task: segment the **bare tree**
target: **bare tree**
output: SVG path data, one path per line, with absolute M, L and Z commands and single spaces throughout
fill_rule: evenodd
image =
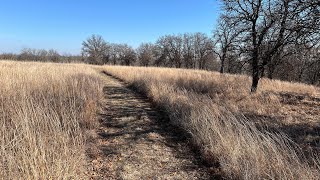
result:
M 161 36 L 157 41 L 155 45 L 154 56 L 156 57 L 155 64 L 157 66 L 161 66 L 172 67 L 173 65 L 172 61 L 169 60 L 169 56 L 170 48 L 167 42 L 167 37 L 165 36 Z
M 126 44 L 118 44 L 116 50 L 117 52 L 118 60 L 120 63 L 120 64 L 129 66 L 130 65 L 134 65 L 132 64 L 136 61 L 137 57 L 135 50 L 130 46 Z
M 111 42 L 110 47 L 108 52 L 110 60 L 113 65 L 116 65 L 118 62 L 119 61 L 118 44 L 112 43 Z
M 212 61 L 212 64 L 215 58 L 213 54 L 213 42 L 206 34 L 202 33 L 186 33 L 182 35 L 168 35 L 160 37 L 156 43 L 154 47 L 153 53 L 155 58 L 155 66 L 163 66 L 180 68 L 184 67 L 189 68 L 194 68 L 207 69 L 208 62 Z
M 274 22 L 273 18 L 269 19 L 267 17 L 272 14 L 269 12 L 264 12 L 263 9 L 264 4 L 261 2 L 264 0 L 224 0 L 225 4 L 226 14 L 227 14 L 226 18 L 232 22 L 238 25 L 239 31 L 245 32 L 246 37 L 247 36 L 250 55 L 251 60 L 250 60 L 252 68 L 252 81 L 251 92 L 255 92 L 257 88 L 260 76 L 259 75 L 259 49 L 266 34 L 269 27 L 271 27 Z M 266 14 L 263 16 L 264 13 L 268 13 L 268 15 Z
M 186 68 L 194 68 L 196 67 L 195 54 L 195 43 L 194 34 L 189 33 L 185 33 L 184 35 L 183 33 L 183 57 L 184 63 Z
M 158 40 L 156 44 L 154 46 L 152 53 L 154 57 L 154 60 L 153 65 L 158 66 L 167 66 L 167 59 L 165 47 L 162 43 Z
M 276 55 L 287 45 L 291 43 L 311 43 L 315 38 L 319 32 L 319 19 L 317 13 L 320 10 L 312 0 L 253 0 L 224 0 L 226 18 L 230 21 L 237 25 L 235 28 L 242 32 L 241 34 L 244 38 L 244 43 L 242 44 L 245 50 L 249 54 L 252 71 L 252 79 L 251 92 L 256 92 L 260 77 L 264 74 L 264 67 L 269 64 Z
M 243 33 L 242 32 L 241 30 L 238 30 L 234 28 L 235 25 L 229 22 L 227 18 L 224 18 L 225 15 L 221 15 L 219 23 L 218 26 L 215 32 L 214 33 L 214 46 L 215 44 L 214 53 L 219 57 L 220 61 L 220 73 L 224 73 L 225 69 L 225 62 L 227 58 L 229 59 L 229 61 L 228 66 L 231 66 L 231 60 L 234 58 L 230 57 L 227 56 L 229 52 L 231 54 L 239 42 L 239 34 Z M 230 72 L 231 67 L 228 67 Z
M 158 41 L 157 42 L 158 47 L 160 47 L 162 51 L 162 55 L 161 60 L 163 61 L 167 60 L 167 66 L 172 67 L 181 68 L 183 63 L 182 64 L 183 58 L 182 59 L 183 45 L 183 40 L 181 35 L 165 35 L 167 36 L 160 37 Z
M 198 68 L 201 69 L 206 69 L 206 66 L 209 60 L 212 60 L 214 56 L 213 55 L 213 42 L 206 34 L 197 32 L 199 33 L 197 33 L 194 34 L 194 44 L 195 54 L 195 58 L 198 63 Z
M 52 62 L 59 62 L 60 58 L 60 54 L 55 50 L 54 49 L 50 49 L 47 54 L 48 56 L 48 60 Z
M 137 48 L 137 52 L 139 60 L 139 64 L 142 66 L 148 66 L 152 64 L 150 63 L 153 63 L 155 58 L 154 57 L 153 53 L 154 47 L 155 46 L 151 43 L 143 43 Z
M 4 53 L 0 54 L 0 60 L 17 60 L 17 55 L 13 53 Z
M 107 62 L 108 62 L 109 58 L 108 50 L 110 47 L 104 40 L 101 35 L 92 35 L 85 41 L 83 41 L 82 46 L 82 53 L 85 58 L 86 58 L 88 63 L 93 64 L 103 64 Z

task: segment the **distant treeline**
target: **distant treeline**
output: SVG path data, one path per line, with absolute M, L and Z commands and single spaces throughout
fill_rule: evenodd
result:
M 136 49 L 126 44 L 117 44 L 106 42 L 100 35 L 93 35 L 83 42 L 82 55 L 85 61 L 92 64 L 111 64 L 128 65 L 151 66 L 173 67 L 178 68 L 208 69 L 215 69 L 217 65 L 216 57 L 213 50 L 214 46 L 213 40 L 203 33 L 184 33 L 186 34 L 174 35 L 166 35 L 161 37 L 154 43 L 143 43 Z
M 241 53 L 239 47 L 232 47 L 230 44 L 225 53 L 220 38 L 216 33 L 213 39 L 202 33 L 186 33 L 177 35 L 166 35 L 161 37 L 154 43 L 143 43 L 136 49 L 126 44 L 107 43 L 100 35 L 93 35 L 83 42 L 82 47 L 81 55 L 70 55 L 66 54 L 62 55 L 55 50 L 32 49 L 28 48 L 22 50 L 19 54 L 7 53 L 0 54 L 0 59 L 7 60 L 34 61 L 65 63 L 77 62 L 102 65 L 105 64 L 139 66 L 148 66 L 167 67 L 182 68 L 211 70 L 235 74 L 246 74 L 250 75 L 252 68 L 249 57 Z M 278 79 L 320 85 L 320 46 L 308 47 L 304 45 L 292 45 L 286 47 L 274 57 L 272 57 L 272 61 L 265 66 L 264 74 L 259 75 L 272 79 Z M 220 60 L 224 57 L 224 63 Z
M 135 49 L 126 44 L 116 44 L 105 42 L 101 36 L 97 35 L 93 35 L 83 42 L 82 53 L 82 58 L 86 63 L 95 64 L 102 64 L 125 65 L 147 66 L 170 67 L 178 68 L 201 69 L 219 71 L 222 73 L 243 74 L 251 75 L 253 70 L 252 63 L 252 53 L 248 47 L 248 45 L 244 45 L 240 39 L 236 40 L 232 36 L 232 40 L 228 39 L 230 34 L 222 31 L 220 29 L 215 32 L 213 39 L 209 37 L 205 34 L 201 33 L 190 33 L 175 35 L 166 35 L 161 37 L 154 43 L 142 43 L 139 47 Z M 271 41 L 270 43 L 259 46 L 259 62 L 258 66 L 259 72 L 259 79 L 263 77 L 279 79 L 289 81 L 302 82 L 316 85 L 320 85 L 320 49 L 319 44 L 291 44 L 281 45 L 282 49 L 273 50 Z
M 308 0 L 221 0 L 222 5 L 222 12 L 216 26 L 212 38 L 202 33 L 189 33 L 174 35 L 166 35 L 161 37 L 154 43 L 142 43 L 136 50 L 125 44 L 114 44 L 105 42 L 101 36 L 97 35 L 93 35 L 83 42 L 82 53 L 82 57 L 86 62 L 94 64 L 111 64 L 170 67 L 215 70 L 220 71 L 220 73 L 230 73 L 247 74 L 252 76 L 251 92 L 256 92 L 260 78 L 264 77 L 292 81 L 303 82 L 316 85 L 320 85 L 320 1 Z
M 264 77 L 320 85 L 320 2 L 312 0 L 240 0 L 220 0 L 223 4 L 222 12 L 217 25 L 213 31 L 213 37 L 203 33 L 191 33 L 167 35 L 160 37 L 155 43 L 143 43 L 136 49 L 126 44 L 117 44 L 106 42 L 101 35 L 92 35 L 82 43 L 81 56 L 59 55 L 55 50 L 43 50 L 25 49 L 19 54 L 0 54 L 0 59 L 11 59 L 61 62 L 83 62 L 93 64 L 103 64 L 149 66 L 154 66 L 213 70 L 225 73 L 247 74 L 252 76 L 251 92 L 255 92 L 260 78 Z
M 11 60 L 26 61 L 30 61 L 49 62 L 66 63 L 77 62 L 83 62 L 83 60 L 81 56 L 80 55 L 76 55 L 64 54 L 63 55 L 59 54 L 56 50 L 52 49 L 48 50 L 43 49 L 39 49 L 23 48 L 20 53 L 16 54 L 12 53 L 4 53 L 0 54 L 0 60 Z

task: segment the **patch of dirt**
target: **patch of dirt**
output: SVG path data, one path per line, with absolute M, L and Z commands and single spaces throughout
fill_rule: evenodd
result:
M 92 137 L 87 143 L 87 151 L 89 164 L 87 174 L 90 179 L 188 179 L 221 179 L 220 175 L 214 175 L 208 172 L 218 172 L 217 168 L 213 169 L 204 166 L 199 156 L 190 149 L 186 137 L 179 133 L 177 129 L 170 125 L 166 116 L 162 113 L 154 109 L 148 100 L 125 87 L 123 83 L 107 75 L 106 84 L 104 90 L 105 96 L 104 109 L 101 115 L 100 126 L 91 136 Z

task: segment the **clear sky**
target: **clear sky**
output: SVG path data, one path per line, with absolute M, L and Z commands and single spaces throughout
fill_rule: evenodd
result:
M 211 32 L 215 26 L 219 13 L 219 4 L 217 0 L 0 0 L 0 53 L 5 52 L 18 52 L 23 48 L 42 48 L 47 49 L 52 48 L 57 50 L 61 53 L 66 53 L 79 54 L 82 41 L 92 34 L 98 34 L 103 36 L 106 41 L 117 43 L 127 43 L 135 48 L 142 42 L 154 42 L 160 36 L 167 34 L 175 34 L 187 32 L 204 32 L 211 36 Z

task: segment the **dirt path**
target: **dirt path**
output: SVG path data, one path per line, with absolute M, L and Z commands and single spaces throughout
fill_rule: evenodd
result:
M 105 107 L 104 114 L 101 115 L 101 123 L 99 128 L 96 132 L 97 136 L 89 143 L 89 147 L 87 151 L 90 157 L 89 164 L 89 176 L 93 179 L 190 179 L 210 179 L 206 169 L 200 165 L 199 160 L 188 147 L 183 137 L 180 137 L 173 127 L 169 125 L 164 115 L 154 110 L 149 102 L 141 96 L 126 88 L 123 83 L 107 75 L 107 83 L 104 88 L 105 98 Z

